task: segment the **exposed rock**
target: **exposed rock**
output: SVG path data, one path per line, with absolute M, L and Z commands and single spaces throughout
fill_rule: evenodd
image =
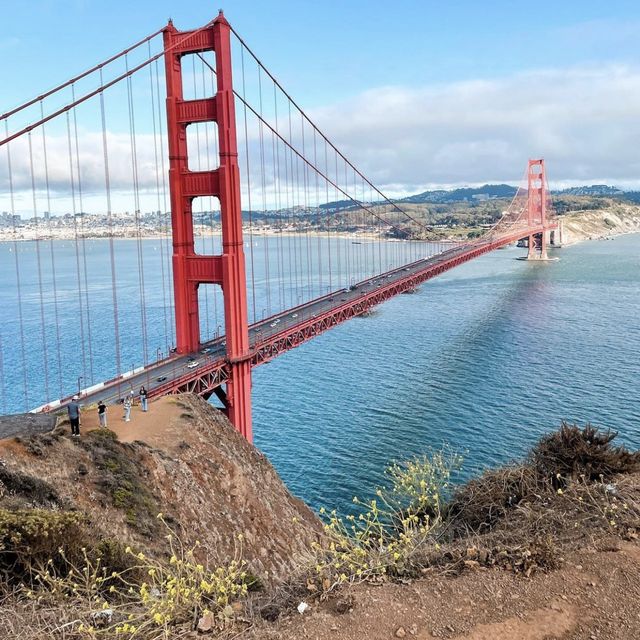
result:
M 138 436 L 146 441 L 119 442 L 113 432 L 106 430 L 84 433 L 78 442 L 60 436 L 48 446 L 46 456 L 37 458 L 28 453 L 26 443 L 7 440 L 0 442 L 0 459 L 5 459 L 6 473 L 18 473 L 45 481 L 57 499 L 89 515 L 96 537 L 111 537 L 145 550 L 164 550 L 166 528 L 155 516 L 161 511 L 168 526 L 178 532 L 187 546 L 200 543 L 199 554 L 212 565 L 225 563 L 240 555 L 249 563 L 249 571 L 268 583 L 276 582 L 301 561 L 322 525 L 306 504 L 290 495 L 266 457 L 235 431 L 223 414 L 197 396 L 185 395 L 164 398 L 152 404 L 155 419 L 153 432 Z
M 0 437 L 1 439 L 17 436 L 28 436 L 46 433 L 50 432 L 55 428 L 57 419 L 55 415 L 38 413 L 39 414 L 25 413 L 24 414 L 4 415 L 0 415 Z
M 563 244 L 567 245 L 576 243 L 584 240 L 602 238 L 627 233 L 640 232 L 640 209 L 637 205 L 605 200 L 603 198 L 603 203 L 609 205 L 604 208 L 595 210 L 573 211 L 561 217 L 563 228 Z

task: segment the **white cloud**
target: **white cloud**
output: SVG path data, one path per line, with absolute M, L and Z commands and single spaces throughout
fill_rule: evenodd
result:
M 551 181 L 605 181 L 626 185 L 640 185 L 640 161 L 637 150 L 640 139 L 640 69 L 612 65 L 607 68 L 577 68 L 531 72 L 495 80 L 482 80 L 419 88 L 387 87 L 371 90 L 349 101 L 317 110 L 313 116 L 321 127 L 357 166 L 377 184 L 395 190 L 412 192 L 430 186 L 519 180 L 528 157 L 545 157 Z
M 523 174 L 528 157 L 545 157 L 552 186 L 605 182 L 627 188 L 640 188 L 640 68 L 621 66 L 598 67 L 524 72 L 510 77 L 418 87 L 379 87 L 343 102 L 328 105 L 311 113 L 312 118 L 353 164 L 391 197 L 437 188 L 491 182 L 517 182 Z M 86 210 L 105 210 L 102 134 L 84 129 L 79 138 L 80 163 Z M 131 145 L 128 133 L 108 133 L 111 188 L 114 193 L 114 209 L 133 211 Z M 261 174 L 259 134 L 255 127 L 249 130 L 253 209 L 275 204 L 270 136 L 265 136 L 265 171 Z M 60 207 L 70 210 L 70 167 L 67 135 L 48 135 L 49 183 Z M 155 189 L 157 177 L 153 136 L 140 129 L 137 136 L 138 172 L 143 211 L 157 207 Z M 31 209 L 31 175 L 27 139 L 11 142 L 13 178 L 17 210 L 27 214 Z M 44 211 L 44 165 L 41 139 L 36 131 L 32 137 L 39 211 Z M 2 147 L 0 157 L 0 210 L 9 210 L 6 157 Z M 241 156 L 240 166 L 246 187 L 245 165 Z M 244 140 L 239 139 L 240 154 L 244 153 Z M 281 206 L 296 204 L 282 199 Z M 331 191 L 330 199 L 343 197 Z

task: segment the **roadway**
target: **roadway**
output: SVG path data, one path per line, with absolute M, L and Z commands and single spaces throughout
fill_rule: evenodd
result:
M 342 306 L 346 306 L 372 293 L 442 264 L 455 262 L 456 258 L 482 246 L 482 242 L 475 242 L 456 246 L 432 257 L 426 258 L 366 280 L 266 318 L 248 327 L 251 350 L 280 334 L 290 332 L 298 326 L 328 314 Z M 94 404 L 101 400 L 107 404 L 115 404 L 132 391 L 137 396 L 140 387 L 144 385 L 152 397 L 154 390 L 169 386 L 172 381 L 192 375 L 196 377 L 201 370 L 210 370 L 223 365 L 226 360 L 226 350 L 225 336 L 221 337 L 202 344 L 200 351 L 194 353 L 177 355 L 123 374 L 117 378 L 81 391 L 80 404 L 84 406 Z M 66 406 L 70 400 L 70 396 L 32 411 L 56 411 Z

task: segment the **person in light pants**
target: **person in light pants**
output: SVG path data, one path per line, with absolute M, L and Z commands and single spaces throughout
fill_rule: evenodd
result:
M 107 407 L 101 399 L 98 404 L 98 414 L 100 427 L 105 428 L 107 427 L 107 413 L 106 415 Z
M 129 422 L 130 420 L 131 406 L 131 398 L 130 396 L 126 396 L 123 402 L 124 414 L 123 418 L 125 422 Z

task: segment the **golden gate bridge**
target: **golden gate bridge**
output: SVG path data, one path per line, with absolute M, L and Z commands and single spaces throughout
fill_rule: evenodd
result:
M 146 384 L 150 397 L 185 392 L 218 397 L 235 428 L 251 441 L 251 369 L 399 294 L 409 292 L 431 278 L 493 250 L 527 238 L 529 259 L 544 259 L 556 228 L 543 159 L 528 160 L 525 181 L 498 221 L 479 238 L 458 242 L 435 241 L 432 228 L 381 191 L 340 152 L 220 14 L 215 20 L 193 31 L 178 31 L 172 23 L 64 83 L 1 115 L 5 169 L 0 168 L 0 191 L 13 221 L 14 302 L 10 335 L 0 333 L 0 378 L 23 386 L 25 410 L 58 411 L 79 391 L 85 405 L 101 400 L 115 404 L 129 389 Z M 70 211 L 74 232 L 74 296 L 78 306 L 72 322 L 64 319 L 69 293 L 61 294 L 61 268 L 51 232 L 51 211 Z M 102 213 L 108 247 L 101 269 L 108 277 L 96 293 L 87 264 L 87 233 L 84 209 L 90 207 Z M 143 206 L 153 206 L 168 228 L 159 242 L 160 269 L 149 273 L 149 257 L 145 254 Z M 119 262 L 116 208 L 134 210 L 136 263 Z M 29 210 L 35 225 L 35 259 L 26 266 L 17 240 L 16 217 L 18 210 Z M 125 367 L 125 338 L 132 331 L 140 335 L 139 361 Z M 32 279 L 38 322 L 25 318 L 25 282 Z M 122 277 L 137 274 L 137 305 L 123 299 Z M 220 224 L 198 247 L 194 218 Z M 151 305 L 148 284 L 161 282 L 162 305 Z M 68 362 L 71 339 L 82 376 Z M 4 352 L 9 339 L 17 357 L 8 363 Z M 346 231 L 359 233 L 363 242 L 344 241 Z M 153 353 L 154 340 L 165 346 Z M 258 253 L 258 237 L 266 246 Z M 137 306 L 134 322 L 130 306 Z M 81 380 L 92 382 L 82 390 Z

